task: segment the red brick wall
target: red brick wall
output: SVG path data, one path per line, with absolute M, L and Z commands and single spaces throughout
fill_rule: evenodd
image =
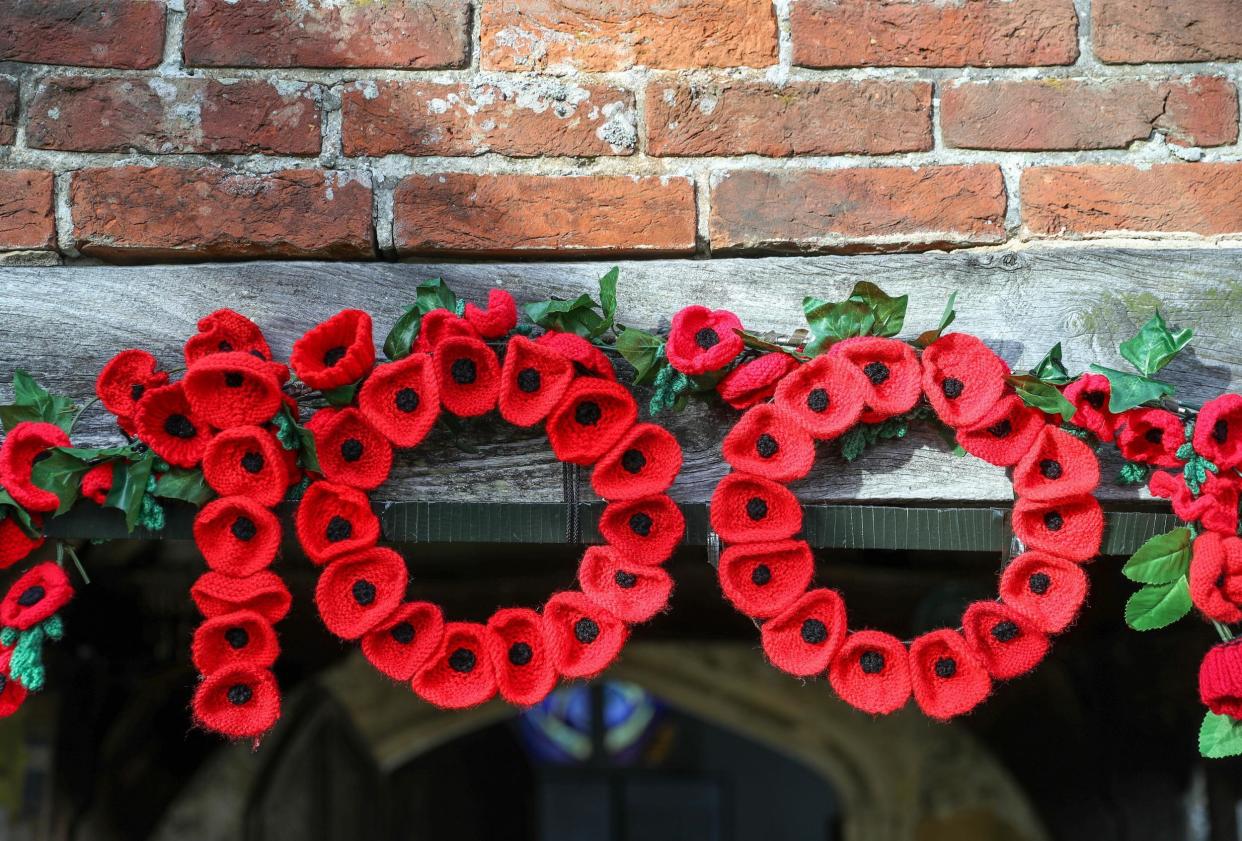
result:
M 58 251 L 66 257 L 134 261 L 260 257 L 366 259 L 405 255 L 545 258 L 958 248 L 1046 238 L 1125 237 L 1201 239 L 1242 235 L 1242 173 L 1237 82 L 1242 79 L 1242 6 L 1235 0 L 490 0 L 111 0 L 0 0 L 0 250 Z

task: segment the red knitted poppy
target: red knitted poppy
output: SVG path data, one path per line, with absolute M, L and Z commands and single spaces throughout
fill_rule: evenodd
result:
M 321 574 L 316 588 L 315 601 L 324 624 L 334 634 L 344 639 L 354 640 L 384 622 L 404 600 L 408 579 L 404 561 L 398 553 L 385 547 L 374 547 L 338 559 L 328 564 Z
M 416 446 L 423 441 L 439 416 L 440 406 L 439 386 L 432 357 L 417 352 L 395 362 L 378 365 L 364 383 L 358 394 L 358 410 L 393 446 L 405 448 Z
M 718 578 L 724 594 L 740 612 L 753 618 L 766 619 L 776 615 L 790 606 L 809 587 L 814 571 L 814 558 L 809 546 L 804 540 L 784 540 L 772 542 L 743 544 L 727 547 L 720 556 Z
M 637 416 L 637 405 L 627 389 L 617 382 L 582 376 L 571 383 L 562 400 L 547 418 L 546 430 L 553 453 L 560 461 L 589 466 L 595 463 L 634 426 Z
M 1075 408 L 1075 414 L 1070 418 L 1071 423 L 1094 434 L 1101 441 L 1106 443 L 1114 441 L 1117 418 L 1108 409 L 1111 396 L 1111 385 L 1107 377 L 1099 374 L 1086 373 L 1064 388 L 1063 395 Z
M 196 629 L 191 648 L 192 661 L 200 674 L 209 675 L 220 669 L 242 666 L 269 668 L 276 662 L 280 649 L 273 626 L 257 613 L 243 610 L 214 617 L 205 621 Z
M 956 439 L 967 452 L 993 465 L 1007 467 L 1015 465 L 1033 446 L 1042 429 L 1047 425 L 1043 414 L 1027 405 L 1014 393 L 1001 397 L 991 412 L 973 427 L 957 430 Z
M 735 409 L 745 409 L 758 404 L 771 398 L 780 382 L 800 363 L 787 353 L 773 352 L 761 355 L 734 368 L 717 384 L 716 390 L 722 400 Z
M 574 376 L 573 364 L 571 360 L 547 346 L 532 341 L 522 336 L 514 336 L 509 340 L 501 373 L 499 393 L 499 407 L 502 418 L 519 427 L 530 427 L 543 420 L 562 399 Z
M 295 528 L 303 551 L 312 562 L 318 565 L 375 545 L 380 537 L 380 521 L 372 510 L 368 496 L 356 489 L 326 481 L 311 482 L 298 507 L 295 516 Z
M 260 329 L 253 321 L 230 309 L 224 308 L 202 317 L 197 323 L 198 333 L 188 339 L 184 347 L 185 364 L 189 367 L 210 354 L 229 352 L 246 352 L 269 361 L 273 357 Z
M 545 638 L 542 619 L 535 611 L 524 608 L 511 608 L 495 611 L 488 623 L 487 651 L 493 667 L 500 695 L 509 703 L 520 706 L 530 706 L 544 699 L 556 684 L 558 676 L 549 645 Z
M 1197 417 L 1193 441 L 1195 451 L 1224 471 L 1242 465 L 1242 394 L 1224 394 L 1206 403 L 1200 411 Z
M 672 586 L 672 579 L 661 566 L 631 563 L 620 553 L 608 546 L 590 546 L 586 551 L 579 565 L 578 578 L 582 590 L 591 600 L 614 616 L 628 623 L 640 623 L 648 620 L 667 605 Z
M 1227 537 L 1211 532 L 1204 532 L 1194 540 L 1189 576 L 1190 595 L 1194 604 L 1205 617 L 1227 624 L 1232 624 L 1242 621 L 1242 540 L 1233 534 Z
M 321 474 L 330 481 L 366 490 L 373 490 L 386 481 L 391 470 L 393 454 L 391 444 L 356 408 L 349 407 L 338 410 L 319 409 L 306 425 L 314 436 Z
M 896 637 L 879 631 L 865 630 L 851 633 L 846 637 L 829 666 L 829 679 L 833 688 L 844 701 L 857 709 L 876 715 L 888 714 L 902 708 L 911 696 L 909 657 L 907 649 Z
M 615 500 L 630 499 L 662 493 L 670 487 L 680 471 L 683 462 L 681 449 L 675 437 L 664 428 L 654 424 L 637 424 L 608 452 L 597 462 L 591 476 L 592 489 L 602 498 Z
M 272 624 L 277 623 L 287 615 L 291 602 L 291 596 L 283 581 L 271 570 L 263 570 L 239 579 L 213 570 L 200 576 L 191 588 L 190 595 L 200 613 L 206 618 L 210 618 L 243 610 L 255 611 Z
M 0 602 L 0 627 L 24 631 L 42 622 L 58 612 L 73 598 L 74 591 L 63 569 L 54 562 L 43 562 L 33 567 L 15 581 Z
M 1239 516 L 1238 505 L 1242 487 L 1242 479 L 1225 471 L 1218 473 L 1208 472 L 1197 496 L 1189 490 L 1182 473 L 1172 474 L 1155 470 L 1148 481 L 1149 490 L 1153 496 L 1170 499 L 1175 516 L 1185 522 L 1199 522 L 1204 529 L 1231 535 L 1238 530 Z
M 346 309 L 312 328 L 293 344 L 290 363 L 298 377 L 310 387 L 323 391 L 355 383 L 370 371 L 375 361 L 375 351 L 372 335 L 372 321 L 369 314 L 362 310 Z
M 120 352 L 110 359 L 101 370 L 96 380 L 96 394 L 105 408 L 111 413 L 120 417 L 133 417 L 139 401 L 148 389 L 160 387 L 168 383 L 168 374 L 158 370 L 158 362 L 153 355 L 144 350 L 128 349 Z
M 68 435 L 59 427 L 50 423 L 25 421 L 17 424 L 10 430 L 0 446 L 0 483 L 18 505 L 29 512 L 53 512 L 59 507 L 60 501 L 56 494 L 33 484 L 31 473 L 35 462 L 51 447 L 67 447 L 71 445 Z
M 815 442 L 797 421 L 794 415 L 771 403 L 764 403 L 749 409 L 727 434 L 721 447 L 725 460 L 736 470 L 746 472 L 779 482 L 789 482 L 806 476 L 815 460 Z
M 713 530 L 726 542 L 755 542 L 779 540 L 791 537 L 800 531 L 802 526 L 802 512 L 797 497 L 784 486 L 758 476 L 733 471 L 718 484 L 710 504 L 710 521 Z
M 743 341 L 736 331 L 743 329 L 736 314 L 725 310 L 711 310 L 698 304 L 683 308 L 673 316 L 665 353 L 673 368 L 685 374 L 698 375 L 722 369 L 735 359 L 744 349 Z
M 846 616 L 844 602 L 835 590 L 816 588 L 806 592 L 781 613 L 764 623 L 761 629 L 762 645 L 765 653 L 774 666 L 794 676 L 810 676 L 824 673 L 846 635 Z
M 877 423 L 889 417 L 907 412 L 915 406 L 922 392 L 919 361 L 910 345 L 894 339 L 874 337 L 855 337 L 838 342 L 830 347 L 829 354 L 847 360 L 864 374 L 868 382 L 864 409 L 860 419 L 866 423 Z
M 135 426 L 139 437 L 158 455 L 173 466 L 189 468 L 197 466 L 202 459 L 212 435 L 209 425 L 192 410 L 181 383 L 177 383 L 148 390 L 139 403 L 135 419 Z
M 115 464 L 111 462 L 102 462 L 95 465 L 83 474 L 80 484 L 81 495 L 98 505 L 103 505 L 112 487 Z
M 550 331 L 537 338 L 536 343 L 542 347 L 552 350 L 570 360 L 573 364 L 576 372 L 583 375 L 590 375 L 612 380 L 616 379 L 615 369 L 605 354 L 597 347 L 587 340 L 575 334 L 558 331 Z
M 434 357 L 442 404 L 445 409 L 460 417 L 482 416 L 496 407 L 500 382 L 500 367 L 495 354 L 482 340 L 474 337 L 453 336 L 445 339 L 437 346 Z
M 283 365 L 263 360 L 244 352 L 211 354 L 192 365 L 183 380 L 183 389 L 193 411 L 213 427 L 220 429 L 265 423 L 273 418 L 282 405 L 281 385 L 288 377 L 288 369 Z
M 1047 425 L 1043 429 L 1035 444 L 1017 464 L 1013 476 L 1014 493 L 1026 499 L 1050 501 L 1094 492 L 1100 481 L 1099 463 L 1092 448 L 1079 438 L 1055 426 Z
M 1184 442 L 1184 432 L 1182 420 L 1174 413 L 1161 409 L 1148 409 L 1138 408 L 1122 413 L 1118 419 L 1119 429 L 1116 441 L 1118 448 L 1126 459 L 1134 462 L 1162 467 L 1177 467 L 1184 463 L 1177 455 L 1177 451 Z
M 552 659 L 561 675 L 572 678 L 590 678 L 597 675 L 613 662 L 628 638 L 628 630 L 625 624 L 581 593 L 574 591 L 563 591 L 553 595 L 543 608 L 543 629 Z
M 991 680 L 984 665 L 973 653 L 962 635 L 954 630 L 943 629 L 927 633 L 915 639 L 910 648 L 911 683 L 915 700 L 927 716 L 940 720 L 946 720 L 970 711 L 985 699 L 991 690 Z
M 424 666 L 419 669 L 412 680 L 412 688 L 420 697 L 438 707 L 449 709 L 461 709 L 476 706 L 490 699 L 497 691 L 496 676 L 488 654 L 488 629 L 477 623 L 451 622 L 445 624 L 443 637 L 436 651 Z
M 1089 494 L 1060 500 L 1039 501 L 1024 499 L 1017 500 L 1013 512 L 1013 530 L 1018 539 L 1029 548 L 1043 551 L 1073 561 L 1087 561 L 1095 557 L 1101 544 L 1104 524 L 1103 512 L 1097 500 Z
M 380 672 L 395 680 L 408 681 L 435 652 L 443 637 L 445 624 L 442 612 L 437 605 L 427 602 L 407 602 L 399 607 L 378 625 L 362 637 L 361 648 L 364 655 Z
M 963 616 L 963 633 L 973 651 L 994 679 L 1010 679 L 1030 671 L 1044 658 L 1049 648 L 1048 638 L 1034 623 L 1019 611 L 994 600 L 975 602 L 969 606 Z
M 661 494 L 634 499 L 610 502 L 601 516 L 599 526 L 602 537 L 629 562 L 637 564 L 660 564 L 669 557 L 682 540 L 685 530 L 684 515 L 667 495 Z
M 795 418 L 807 432 L 817 439 L 834 439 L 858 422 L 872 390 L 871 384 L 857 367 L 842 356 L 822 355 L 797 368 L 778 385 L 775 392 L 775 403 Z
M 440 343 L 450 337 L 461 337 L 479 338 L 477 331 L 467 322 L 452 312 L 444 309 L 437 309 L 428 312 L 421 319 L 417 338 L 412 347 L 412 352 L 430 354 L 437 350 Z
M 203 478 L 212 489 L 222 496 L 246 496 L 265 506 L 275 505 L 282 499 L 288 484 L 282 447 L 273 431 L 257 426 L 241 426 L 222 431 L 213 438 L 207 448 L 202 463 Z
M 466 303 L 464 311 L 465 319 L 481 337 L 488 339 L 502 338 L 517 325 L 517 307 L 512 295 L 505 290 L 493 288 L 489 291 L 487 309 L 482 309 L 470 302 Z
M 44 540 L 43 536 L 29 537 L 13 516 L 0 517 L 0 569 L 5 569 L 24 559 L 43 544 Z
M 925 348 L 922 355 L 922 388 L 941 421 L 953 427 L 969 426 L 976 423 L 988 414 L 1005 390 L 1009 367 L 976 336 L 962 333 L 951 333 L 941 337 Z
M 1214 713 L 1242 720 L 1242 638 L 1215 645 L 1208 651 L 1201 664 L 1199 674 L 1199 689 L 1201 702 Z
M 6 718 L 14 714 L 24 703 L 28 693 L 25 687 L 17 680 L 12 678 L 9 672 L 12 649 L 0 650 L 0 718 Z
M 195 692 L 192 703 L 192 710 L 195 721 L 205 728 L 233 739 L 257 738 L 272 727 L 280 715 L 280 693 L 274 677 L 268 669 L 245 664 L 222 668 L 204 678 Z
M 247 496 L 228 496 L 218 498 L 205 505 L 195 517 L 193 528 L 194 540 L 208 567 L 227 576 L 245 577 L 265 569 L 274 559 L 281 542 L 281 527 L 275 515 L 262 504 Z
M 1012 560 L 1002 573 L 999 590 L 1003 603 L 1021 612 L 1040 630 L 1046 633 L 1059 633 L 1075 619 L 1085 599 L 1088 585 L 1087 576 L 1079 566 L 1071 562 L 1036 551 L 1028 551 Z

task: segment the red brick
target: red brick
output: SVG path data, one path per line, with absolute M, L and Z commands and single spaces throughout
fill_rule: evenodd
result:
M 161 61 L 163 47 L 165 6 L 160 0 L 0 0 L 0 60 L 95 67 L 142 69 L 154 67 Z
M 491 0 L 483 4 L 481 19 L 482 61 L 486 68 L 505 70 L 565 70 L 604 71 L 625 70 L 636 65 L 667 69 L 704 67 L 769 66 L 776 63 L 778 34 L 771 0 L 662 0 L 658 3 L 644 3 L 628 0 Z
M 582 85 L 550 79 L 449 84 L 417 82 L 359 82 L 342 97 L 344 154 L 380 156 L 390 154 L 464 156 L 493 152 L 521 157 L 545 155 L 593 156 L 632 153 L 635 143 L 634 97 L 628 90 L 605 85 Z
M 0 145 L 9 145 L 15 142 L 16 129 L 18 116 L 19 92 L 16 80 L 5 77 L 0 77 Z
M 213 168 L 188 169 L 129 166 L 82 170 L 74 174 L 71 187 L 72 213 L 77 246 L 84 254 L 119 260 L 150 259 L 203 259 L 253 257 L 365 258 L 373 256 L 372 193 L 368 178 L 341 172 L 301 169 L 258 175 L 235 173 Z
M 1211 235 L 1242 232 L 1242 163 L 1173 163 L 1143 169 L 1119 165 L 1091 165 L 1031 168 L 1022 173 L 1020 189 L 1023 222 L 1031 233 L 1042 236 L 1099 234 L 1106 232 L 1130 232 L 1192 233 Z
M 832 170 L 739 171 L 728 174 L 713 187 L 711 200 L 710 237 L 713 250 L 831 250 L 850 251 L 920 249 L 999 242 L 1005 238 L 1006 195 L 1000 168 L 989 165 L 910 168 L 859 168 Z
M 321 146 L 320 119 L 313 88 L 304 85 L 284 94 L 267 82 L 246 80 L 228 84 L 203 78 L 117 78 L 53 77 L 42 83 L 29 107 L 26 139 L 30 147 L 71 151 L 124 151 L 130 149 L 151 153 L 202 153 L 318 155 Z
M 1236 142 L 1238 131 L 1238 95 L 1232 83 L 1220 77 L 1199 77 L 1184 81 L 1156 82 L 1129 80 L 1053 80 L 971 83 L 943 88 L 941 96 L 941 115 L 944 139 L 947 145 L 968 148 L 1029 151 L 1120 148 L 1138 140 L 1146 140 L 1154 130 L 1164 133 L 1172 143 L 1191 146 L 1215 146 Z
M 734 155 L 751 153 L 770 156 L 850 154 L 881 154 L 932 149 L 931 84 L 924 82 L 793 82 L 781 85 L 726 79 L 687 81 L 672 77 L 649 82 L 646 98 L 646 118 L 649 154 L 658 155 Z
M 27 170 L 0 170 L 0 250 L 33 249 L 54 248 L 56 240 L 55 223 L 53 209 L 54 180 L 51 172 Z
M 791 12 L 794 64 L 815 67 L 889 66 L 1012 66 L 1072 64 L 1078 57 L 1077 19 L 1072 0 L 959 0 L 950 3 L 937 0 L 796 0 Z
M 184 54 L 187 65 L 261 67 L 328 67 L 429 68 L 465 66 L 469 56 L 469 0 L 394 0 L 342 3 L 312 0 L 187 0 L 184 36 Z
M 1242 58 L 1242 11 L 1237 0 L 1093 0 L 1092 8 L 1094 50 L 1098 58 L 1105 62 L 1126 63 L 1199 61 L 1234 61 Z
M 544 252 L 560 252 L 560 256 L 690 254 L 695 248 L 695 204 L 693 184 L 685 178 L 626 177 L 445 174 L 407 177 L 398 186 L 395 197 L 394 239 L 400 253 L 443 253 L 527 256 Z

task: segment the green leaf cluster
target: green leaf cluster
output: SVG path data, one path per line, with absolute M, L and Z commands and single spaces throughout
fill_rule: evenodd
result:
M 76 406 L 69 398 L 53 395 L 40 385 L 24 370 L 16 369 L 13 376 L 13 385 L 14 399 L 12 403 L 0 406 L 0 423 L 6 432 L 11 432 L 14 427 L 23 422 L 45 422 L 54 424 L 67 432 L 70 430 L 76 413 Z
M 908 432 L 910 420 L 915 416 L 912 412 L 887 419 L 877 424 L 857 424 L 840 437 L 840 447 L 842 456 L 847 462 L 851 462 L 861 456 L 865 450 L 881 440 L 897 439 L 904 438 Z
M 1076 409 L 1054 384 L 1042 380 L 1031 374 L 1021 374 L 1007 376 L 1008 382 L 1014 387 L 1015 391 L 1025 404 L 1050 415 L 1059 415 L 1067 422 L 1075 413 Z
M 383 346 L 383 351 L 387 359 L 396 360 L 409 355 L 413 344 L 418 336 L 423 316 L 436 309 L 445 309 L 459 314 L 463 304 L 447 284 L 440 277 L 420 283 L 416 290 L 416 298 L 415 303 L 406 308 L 403 313 L 394 323 L 386 337 Z M 343 394 L 338 396 L 347 403 L 353 396 L 352 392 L 347 395 Z
M 822 352 L 833 343 L 856 336 L 874 336 L 891 337 L 899 334 L 903 326 L 908 303 L 908 296 L 891 297 L 873 283 L 862 281 L 855 285 L 849 297 L 843 301 L 833 302 L 809 296 L 803 299 L 803 310 L 813 338 L 806 347 L 807 354 L 815 355 Z M 952 321 L 952 314 L 947 314 L 948 321 Z
M 616 339 L 616 349 L 636 370 L 634 382 L 637 386 L 652 382 L 661 364 L 665 364 L 664 340 L 660 337 L 644 331 L 628 327 L 623 329 Z
M 1192 535 L 1188 528 L 1182 527 L 1151 538 L 1126 562 L 1122 571 L 1126 578 L 1145 585 L 1132 595 L 1125 606 L 1125 621 L 1132 629 L 1143 631 L 1166 627 L 1185 616 L 1192 606 L 1187 577 L 1190 568 Z
M 1206 758 L 1224 758 L 1242 755 L 1242 722 L 1225 715 L 1209 712 L 1205 716 L 1199 733 L 1198 744 L 1200 755 Z
M 1111 393 L 1109 409 L 1114 415 L 1145 404 L 1154 404 L 1175 393 L 1173 384 L 1154 379 L 1153 375 L 1167 365 L 1191 340 L 1194 331 L 1186 329 L 1175 332 L 1169 329 L 1161 314 L 1158 312 L 1140 328 L 1136 335 L 1119 346 L 1120 353 L 1139 373 L 1132 373 L 1096 365 L 1091 365 L 1091 370 L 1109 379 Z
M 619 267 L 614 267 L 599 279 L 599 303 L 586 293 L 572 300 L 553 298 L 545 301 L 526 303 L 523 308 L 529 320 L 546 329 L 572 333 L 590 339 L 597 339 L 614 327 L 617 303 L 616 288 L 619 276 Z
M 314 472 L 320 471 L 315 440 L 312 432 L 297 422 L 288 407 L 283 405 L 279 413 L 272 419 L 277 429 L 277 438 L 284 449 L 298 452 L 298 460 L 305 469 Z

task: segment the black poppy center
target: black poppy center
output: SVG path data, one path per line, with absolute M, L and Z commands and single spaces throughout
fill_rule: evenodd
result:
M 164 421 L 164 431 L 171 436 L 182 439 L 194 438 L 196 432 L 195 428 L 191 422 L 185 415 L 179 414 L 171 414 Z
M 623 454 L 621 460 L 621 464 L 624 470 L 631 474 L 637 474 L 645 467 L 647 460 L 644 454 L 639 450 L 635 448 L 629 448 Z
M 257 474 L 263 469 L 265 462 L 263 455 L 259 452 L 255 451 L 247 451 L 243 456 L 241 460 L 241 465 L 245 471 L 251 474 Z
M 758 521 L 766 517 L 768 510 L 768 506 L 767 501 L 760 497 L 751 497 L 746 504 L 746 512 L 749 518 L 753 521 Z
M 757 437 L 755 448 L 760 457 L 767 459 L 775 456 L 779 450 L 779 445 L 775 438 L 766 432 Z
M 374 603 L 376 596 L 376 588 L 373 583 L 365 579 L 358 579 L 352 586 L 351 592 L 354 599 L 357 604 L 364 607 Z
M 521 667 L 530 663 L 533 658 L 533 649 L 528 643 L 520 641 L 512 644 L 508 651 L 508 658 L 511 664 Z
M 1017 624 L 1008 620 L 1004 620 L 992 627 L 991 632 L 992 637 L 1002 643 L 1007 643 L 1013 640 L 1019 636 L 1020 630 Z
M 1097 410 L 1102 408 L 1107 397 L 1105 393 L 1101 391 L 1086 392 L 1083 396 L 1084 400 L 1092 407 Z
M 580 617 L 574 625 L 574 634 L 579 643 L 586 645 L 594 642 L 598 637 L 600 633 L 600 629 L 598 623 L 589 617 Z
M 352 535 L 352 523 L 347 519 L 338 515 L 336 515 L 331 518 L 326 528 L 326 536 L 328 541 L 334 543 L 349 539 Z
M 238 388 L 242 386 L 244 382 L 244 377 L 241 373 L 233 371 L 225 373 L 224 377 L 225 385 L 230 388 Z
M 462 647 L 457 649 L 452 652 L 449 658 L 449 664 L 450 668 L 459 673 L 469 673 L 475 668 L 476 662 L 476 656 L 474 652 L 466 648 Z
M 474 361 L 468 358 L 458 358 L 452 362 L 450 369 L 450 374 L 454 382 L 460 385 L 468 385 L 475 382 L 477 375 L 477 369 Z
M 520 371 L 517 376 L 517 385 L 520 391 L 528 394 L 533 393 L 539 390 L 541 386 L 541 375 L 536 369 L 528 367 Z
M 885 663 L 884 655 L 881 652 L 873 650 L 869 650 L 862 653 L 859 660 L 861 670 L 866 674 L 877 674 L 883 670 Z
M 28 588 L 20 594 L 17 600 L 18 605 L 22 607 L 30 607 L 41 601 L 45 595 L 45 590 L 43 586 L 39 585 L 35 585 Z
M 1150 443 L 1158 445 L 1162 444 L 1164 431 L 1159 428 L 1151 428 L 1144 434 L 1144 438 Z
M 1059 479 L 1063 474 L 1063 468 L 1059 461 L 1052 459 L 1042 459 L 1039 465 L 1041 474 L 1046 478 L 1052 480 Z
M 828 638 L 828 633 L 826 625 L 820 620 L 816 618 L 807 618 L 802 624 L 800 632 L 801 637 L 806 644 L 816 645 L 821 644 Z
M 629 525 L 632 531 L 642 537 L 647 537 L 652 529 L 653 523 L 653 519 L 646 512 L 637 512 L 630 517 L 629 521 Z
M 249 641 L 249 635 L 245 629 L 241 627 L 232 627 L 225 630 L 224 637 L 228 645 L 233 649 L 238 650 L 245 647 Z
M 1064 526 L 1064 518 L 1058 511 L 1050 511 L 1044 514 L 1043 520 L 1046 528 L 1050 531 L 1057 532 Z
M 364 447 L 361 441 L 355 438 L 348 438 L 341 444 L 340 449 L 341 456 L 345 461 L 350 463 L 355 462 L 362 458 L 364 451 Z
M 863 370 L 865 374 L 874 385 L 882 385 L 890 376 L 890 369 L 884 362 L 874 361 L 865 366 Z
M 624 589 L 631 589 L 637 584 L 637 575 L 623 570 L 618 570 L 613 577 L 616 585 Z
M 602 417 L 602 410 L 598 403 L 591 401 L 583 401 L 576 406 L 574 416 L 577 423 L 583 426 L 593 426 L 599 423 Z
M 249 702 L 253 696 L 252 690 L 248 685 L 242 684 L 237 684 L 230 687 L 227 692 L 227 700 L 232 704 L 236 706 L 240 706 Z
M 813 412 L 818 414 L 824 412 L 828 407 L 830 402 L 828 392 L 822 388 L 815 388 L 808 393 L 806 400 L 807 407 Z
M 696 345 L 703 350 L 708 350 L 720 343 L 720 338 L 714 329 L 707 327 L 703 327 L 696 332 L 694 338 Z
M 2 694 L 7 687 L 7 679 L 4 675 L 0 674 L 0 694 Z
M 1222 445 L 1225 443 L 1228 435 L 1228 424 L 1227 419 L 1221 418 L 1216 421 L 1212 430 L 1211 436 L 1217 444 Z
M 987 431 L 996 438 L 1003 438 L 1009 435 L 1012 430 L 1012 425 L 1009 419 L 1006 418 L 987 428 Z
M 234 521 L 231 527 L 231 532 L 235 538 L 241 541 L 246 542 L 254 538 L 257 533 L 257 527 L 253 520 L 245 516 L 238 516 Z
M 234 349 L 231 343 L 226 340 L 221 340 L 218 344 L 218 350 L 221 352 L 230 352 Z
M 1051 583 L 1051 579 L 1046 573 L 1040 572 L 1036 572 L 1031 575 L 1028 580 L 1028 586 L 1031 592 L 1037 595 L 1042 595 L 1046 593 Z
M 329 368 L 333 367 L 337 364 L 345 357 L 348 349 L 344 346 L 336 346 L 327 350 L 323 356 L 323 362 L 324 366 Z
M 752 583 L 757 586 L 764 586 L 771 581 L 772 575 L 770 568 L 765 564 L 759 563 L 752 569 L 751 578 Z
M 396 624 L 391 628 L 390 633 L 393 640 L 401 645 L 408 645 L 415 639 L 415 630 L 413 625 L 407 621 L 403 621 Z
M 964 383 L 957 378 L 949 377 L 942 381 L 941 387 L 945 397 L 952 400 L 960 397 L 964 390 Z
M 954 677 L 957 670 L 957 664 L 954 658 L 950 657 L 942 657 L 937 659 L 934 665 L 935 674 L 940 678 L 947 679 Z
M 141 399 L 145 392 L 145 386 L 140 383 L 136 383 L 131 386 L 130 395 L 132 401 L 137 402 Z
M 406 414 L 416 411 L 420 404 L 420 399 L 418 394 L 413 388 L 405 387 L 397 391 L 394 397 L 394 402 L 397 409 Z

